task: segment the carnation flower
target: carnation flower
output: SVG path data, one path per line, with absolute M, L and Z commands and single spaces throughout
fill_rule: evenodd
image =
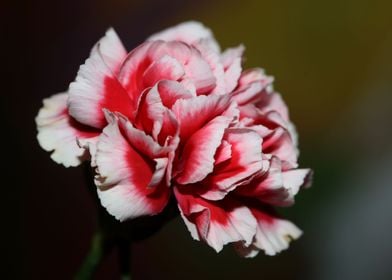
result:
M 158 214 L 166 207 L 170 197 L 174 196 L 185 224 L 194 239 L 202 240 L 219 252 L 225 244 L 232 243 L 242 256 L 252 257 L 262 250 L 269 255 L 273 255 L 288 247 L 289 241 L 300 236 L 301 232 L 294 224 L 280 217 L 274 207 L 289 206 L 294 203 L 294 197 L 302 187 L 309 185 L 311 170 L 298 168 L 297 133 L 289 118 L 287 107 L 281 97 L 272 87 L 273 78 L 265 74 L 262 69 L 242 70 L 243 46 L 221 51 L 210 30 L 196 22 L 187 22 L 153 35 L 131 52 L 127 52 L 113 29 L 108 30 L 103 38 L 92 49 L 90 56 L 80 68 L 76 78 L 67 91 L 46 99 L 36 119 L 39 143 L 44 150 L 51 151 L 53 160 L 67 167 L 76 166 L 88 159 L 96 172 L 94 179 L 100 202 L 119 221 Z

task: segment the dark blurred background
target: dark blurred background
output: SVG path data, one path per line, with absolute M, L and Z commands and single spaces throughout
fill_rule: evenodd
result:
M 96 207 L 85 185 L 82 168 L 66 169 L 54 163 L 38 145 L 34 120 L 44 98 L 66 89 L 75 76 L 79 66 L 87 57 L 92 46 L 111 25 L 116 29 L 128 49 L 135 47 L 151 34 L 164 28 L 190 19 L 199 20 L 211 28 L 223 48 L 243 43 L 246 47 L 246 67 L 260 66 L 276 77 L 275 88 L 283 94 L 300 135 L 301 165 L 316 170 L 313 187 L 300 193 L 295 206 L 283 212 L 306 232 L 301 239 L 292 243 L 290 249 L 273 258 L 261 255 L 253 259 L 240 259 L 229 246 L 218 255 L 204 244 L 193 241 L 181 219 L 175 219 L 153 237 L 133 245 L 132 267 L 134 279 L 256 279 L 385 280 L 392 279 L 392 140 L 392 2 L 386 0 L 272 1 L 243 0 L 199 1 L 137 1 L 125 0 L 97 1 L 85 0 L 43 1 L 2 1 L 1 16 L 2 91 L 1 96 L 2 153 L 1 232 L 1 279 L 71 279 L 87 252 L 91 236 L 96 227 Z M 116 256 L 114 252 L 100 267 L 97 279 L 119 279 Z

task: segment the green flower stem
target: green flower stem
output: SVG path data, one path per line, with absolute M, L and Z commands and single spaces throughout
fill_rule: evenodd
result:
M 84 262 L 79 270 L 76 275 L 75 279 L 78 280 L 82 280 L 91 279 L 95 272 L 102 258 L 103 254 L 103 239 L 102 235 L 100 231 L 97 231 L 93 237 L 91 243 L 91 247 L 89 252 L 84 261 Z

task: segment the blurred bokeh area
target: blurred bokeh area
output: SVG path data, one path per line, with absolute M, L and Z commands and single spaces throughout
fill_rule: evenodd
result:
M 243 43 L 246 47 L 245 68 L 259 66 L 275 77 L 275 89 L 281 93 L 289 107 L 291 117 L 299 132 L 301 166 L 313 168 L 315 173 L 313 187 L 303 191 L 296 197 L 296 205 L 281 211 L 304 231 L 304 235 L 287 250 L 272 258 L 262 254 L 252 259 L 241 259 L 229 245 L 219 255 L 204 244 L 193 240 L 180 218 L 173 220 L 152 238 L 133 244 L 132 265 L 133 279 L 225 279 L 392 280 L 392 74 L 392 2 L 385 0 L 274 1 L 270 0 L 173 1 L 91 0 L 43 1 L 10 2 L 9 11 L 1 18 L 6 31 L 5 57 L 7 80 L 2 94 L 1 111 L 3 130 L 13 132 L 4 138 L 8 169 L 4 175 L 8 183 L 3 186 L 2 213 L 7 224 L 3 231 L 3 279 L 72 279 L 88 250 L 90 239 L 96 227 L 96 207 L 87 189 L 81 168 L 67 169 L 55 164 L 37 144 L 34 120 L 43 98 L 67 89 L 94 44 L 110 26 L 114 27 L 129 50 L 135 47 L 152 33 L 187 20 L 198 20 L 211 28 L 223 48 Z M 114 252 L 107 258 L 98 271 L 97 279 L 120 279 Z

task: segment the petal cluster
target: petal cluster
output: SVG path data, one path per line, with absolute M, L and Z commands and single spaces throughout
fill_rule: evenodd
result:
M 90 56 L 80 68 L 76 78 L 67 91 L 46 99 L 36 119 L 39 143 L 44 150 L 51 151 L 53 160 L 66 166 L 76 166 L 88 159 L 96 171 L 95 182 L 100 200 L 107 211 L 121 221 L 147 215 L 156 215 L 164 209 L 170 197 L 175 196 L 182 217 L 193 238 L 204 241 L 218 252 L 228 243 L 232 243 L 241 255 L 253 258 L 261 249 L 268 255 L 273 255 L 287 248 L 290 241 L 299 237 L 302 233 L 295 225 L 279 216 L 274 208 L 292 205 L 299 190 L 309 185 L 311 169 L 298 169 L 297 137 L 294 125 L 290 121 L 287 107 L 280 95 L 272 89 L 273 78 L 266 75 L 262 69 L 242 69 L 243 46 L 221 51 L 210 30 L 198 22 L 187 22 L 153 35 L 132 51 L 127 52 L 113 29 L 108 30 L 103 38 L 93 47 Z

